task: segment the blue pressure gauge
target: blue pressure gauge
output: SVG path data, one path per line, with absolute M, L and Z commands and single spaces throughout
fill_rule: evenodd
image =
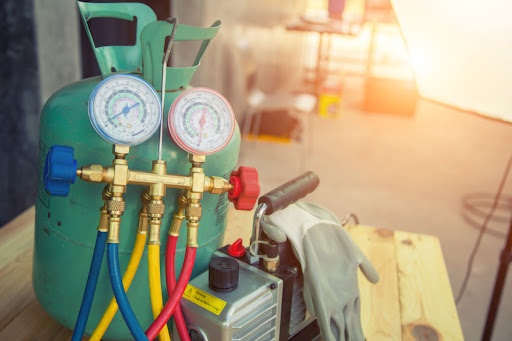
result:
M 89 115 L 91 123 L 98 134 L 110 143 L 126 145 L 136 145 L 145 141 L 155 133 L 161 123 L 161 103 L 157 93 L 150 84 L 137 76 L 125 74 L 121 74 L 108 77 L 98 84 L 92 93 L 89 102 Z

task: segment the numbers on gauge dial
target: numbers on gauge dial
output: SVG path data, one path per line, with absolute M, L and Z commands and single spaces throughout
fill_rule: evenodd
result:
M 149 138 L 158 128 L 161 122 L 160 107 L 160 101 L 157 93 L 148 83 L 138 77 L 131 75 L 115 75 L 106 79 L 98 85 L 91 96 L 89 104 L 89 113 L 92 124 L 97 133 L 111 143 L 115 143 L 129 145 L 135 145 L 143 142 Z

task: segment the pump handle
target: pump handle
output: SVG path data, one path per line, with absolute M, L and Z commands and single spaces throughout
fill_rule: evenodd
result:
M 258 204 L 266 204 L 267 208 L 264 214 L 269 215 L 286 207 L 304 197 L 315 190 L 318 186 L 320 181 L 318 175 L 310 171 L 305 173 L 278 187 L 259 198 Z

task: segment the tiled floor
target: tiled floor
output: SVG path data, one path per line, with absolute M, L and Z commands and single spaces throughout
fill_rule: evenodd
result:
M 279 144 L 267 142 L 243 140 L 239 163 L 259 168 L 263 193 L 308 170 L 312 170 L 320 176 L 321 184 L 307 199 L 323 205 L 342 217 L 348 212 L 354 212 L 364 224 L 386 228 L 404 230 L 435 235 L 440 238 L 454 294 L 456 295 L 462 283 L 468 258 L 479 231 L 464 219 L 463 196 L 474 193 L 485 193 L 488 198 L 484 211 L 488 211 L 512 151 L 512 126 L 423 100 L 418 103 L 414 117 L 368 113 L 360 111 L 360 90 L 348 88 L 345 93 L 343 113 L 338 119 L 327 119 L 312 115 L 304 120 L 309 128 L 304 143 Z M 476 257 L 471 278 L 465 294 L 458 306 L 459 315 L 466 340 L 479 340 L 484 325 L 501 249 L 505 240 L 486 233 Z M 512 340 L 512 325 L 509 321 L 512 314 L 512 277 L 509 273 L 502 299 L 493 340 Z M 511 206 L 498 208 L 497 214 L 507 218 L 502 221 L 491 221 L 489 227 L 507 233 Z M 504 188 L 505 199 L 512 191 L 512 178 Z M 471 216 L 482 224 L 483 217 Z

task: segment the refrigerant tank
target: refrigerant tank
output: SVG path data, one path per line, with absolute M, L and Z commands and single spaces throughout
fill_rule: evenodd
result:
M 67 86 L 56 92 L 46 103 L 41 114 L 38 194 L 36 198 L 36 209 L 33 284 L 36 295 L 43 308 L 56 320 L 68 328 L 73 329 L 77 317 L 88 274 L 94 246 L 99 218 L 99 209 L 103 204 L 101 195 L 104 184 L 94 184 L 78 181 L 72 187 L 68 197 L 49 196 L 44 189 L 42 177 L 46 155 L 50 147 L 57 144 L 70 146 L 75 149 L 75 157 L 81 165 L 93 164 L 110 165 L 113 157 L 112 146 L 96 133 L 89 121 L 88 102 L 91 92 L 101 80 L 114 73 L 132 73 L 147 80 L 157 91 L 161 90 L 162 59 L 165 41 L 172 29 L 172 24 L 165 22 L 156 22 L 156 16 L 150 8 L 144 5 L 130 3 L 118 4 L 79 3 L 83 20 L 102 72 L 102 76 L 85 79 Z M 191 68 L 167 68 L 164 127 L 163 159 L 167 162 L 167 172 L 175 174 L 188 174 L 190 167 L 187 154 L 176 146 L 167 134 L 167 113 L 174 99 L 190 87 L 189 83 L 210 40 L 214 37 L 220 26 L 220 22 L 215 22 L 210 28 L 201 28 L 179 25 L 176 31 L 175 40 L 202 40 L 203 44 Z M 196 259 L 193 276 L 202 272 L 207 268 L 211 254 L 220 246 L 225 228 L 228 205 L 227 194 L 217 196 L 205 192 Z M 131 20 L 137 16 L 137 41 L 135 46 L 110 46 L 95 48 L 87 26 L 87 21 L 93 17 L 105 16 Z M 134 244 L 140 207 L 140 196 L 144 186 L 128 186 L 126 196 L 126 208 L 121 226 L 119 253 L 121 272 L 125 271 Z M 128 298 L 143 329 L 147 328 L 153 320 L 150 302 L 148 278 L 147 252 L 146 250 L 128 293 Z M 233 138 L 223 150 L 208 157 L 204 167 L 205 174 L 227 178 L 236 166 L 240 142 L 240 133 L 237 125 Z M 108 269 L 105 256 L 85 334 L 90 335 L 99 321 L 113 295 L 108 274 Z M 158 133 L 142 144 L 131 148 L 127 159 L 130 169 L 151 171 L 152 160 L 157 159 Z M 174 210 L 178 190 L 168 189 L 165 199 L 166 209 L 161 232 L 162 250 L 166 250 L 167 230 Z M 131 335 L 120 314 L 116 315 L 105 335 L 105 339 L 116 340 L 132 339 Z M 182 233 L 179 239 L 176 259 L 178 272 L 183 261 L 187 233 Z M 165 275 L 162 284 L 165 289 Z M 164 263 L 162 252 L 162 272 Z

